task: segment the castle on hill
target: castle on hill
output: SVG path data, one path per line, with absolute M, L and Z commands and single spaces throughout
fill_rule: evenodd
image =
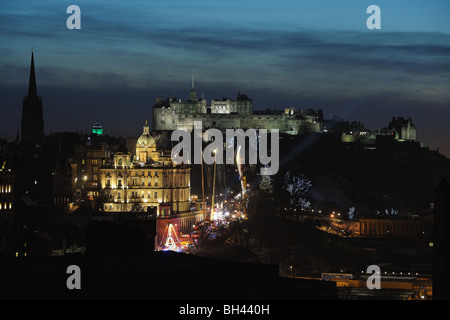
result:
M 255 129 L 265 129 L 269 130 L 278 129 L 280 133 L 296 135 L 309 132 L 320 132 L 323 119 L 323 114 L 321 109 L 315 111 L 311 109 L 303 110 L 297 110 L 293 108 L 287 108 L 282 112 L 276 110 L 258 111 L 253 111 L 253 101 L 246 95 L 239 92 L 236 99 L 223 98 L 219 100 L 211 100 L 209 106 L 205 99 L 197 97 L 196 91 L 192 85 L 188 100 L 186 101 L 172 97 L 165 99 L 162 97 L 158 97 L 153 108 L 153 130 L 186 130 L 190 132 L 194 129 L 194 121 L 201 121 L 204 129 L 215 128 L 224 131 L 228 129 L 240 128 L 245 130 L 250 128 Z

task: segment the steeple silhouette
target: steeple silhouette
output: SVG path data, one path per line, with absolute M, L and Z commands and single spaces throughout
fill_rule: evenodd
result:
M 42 102 L 41 97 L 37 93 L 36 77 L 35 73 L 34 58 L 34 54 L 32 51 L 29 82 L 28 95 L 24 97 L 22 110 L 21 133 L 22 142 L 26 143 L 39 144 L 42 142 L 44 134 L 44 126 Z
M 30 73 L 29 85 L 28 92 L 28 97 L 36 97 L 37 99 L 37 91 L 35 74 L 34 59 L 34 54 L 32 50 L 31 64 Z

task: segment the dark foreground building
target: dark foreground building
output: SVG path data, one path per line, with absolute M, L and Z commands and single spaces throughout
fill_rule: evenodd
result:
M 282 278 L 278 277 L 278 266 L 220 261 L 191 255 L 167 251 L 148 254 L 135 254 L 115 256 L 69 256 L 22 259 L 3 261 L 0 270 L 2 277 L 0 299 L 121 299 L 192 300 L 223 299 L 233 300 L 238 299 L 252 300 L 261 299 L 336 299 L 335 283 L 313 280 Z M 66 272 L 70 265 L 79 265 L 81 272 L 81 289 L 67 289 L 66 282 L 71 274 Z
M 435 194 L 434 211 L 434 235 L 433 266 L 433 300 L 450 300 L 450 273 L 450 237 L 448 233 L 448 229 L 450 225 L 450 186 L 445 178 L 443 178 L 436 190 Z
M 7 258 L 0 260 L 0 299 L 138 299 L 167 300 L 246 299 L 333 299 L 337 297 L 335 283 L 316 280 L 287 278 L 279 277 L 278 265 L 246 263 L 223 261 L 170 251 L 144 251 L 142 225 L 129 223 L 115 224 L 107 222 L 97 222 L 88 226 L 86 253 L 60 256 Z M 68 289 L 66 282 L 72 274 L 66 270 L 71 264 L 80 267 L 80 279 L 81 289 Z

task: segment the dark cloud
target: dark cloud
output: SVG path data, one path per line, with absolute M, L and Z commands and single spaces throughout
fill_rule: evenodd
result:
M 184 99 L 188 96 L 191 72 L 195 71 L 197 91 L 208 100 L 225 96 L 234 98 L 239 90 L 253 98 L 256 109 L 294 107 L 323 108 L 327 115 L 339 114 L 350 120 L 361 120 L 370 127 L 385 126 L 392 116 L 413 116 L 418 118 L 419 132 L 431 132 L 423 137 L 438 141 L 448 126 L 442 121 L 433 121 L 437 113 L 448 114 L 450 94 L 448 87 L 450 75 L 450 35 L 434 32 L 385 32 L 314 30 L 298 27 L 292 28 L 246 27 L 244 23 L 212 24 L 210 17 L 207 24 L 184 15 L 180 17 L 182 23 L 168 11 L 163 13 L 146 7 L 141 11 L 124 6 L 124 15 L 117 14 L 117 8 L 84 3 L 81 32 L 71 32 L 65 29 L 66 14 L 53 8 L 37 16 L 38 6 L 31 9 L 32 23 L 29 14 L 0 13 L 0 40 L 5 41 L 0 50 L 4 58 L 0 63 L 0 92 L 3 99 L 2 110 L 7 116 L 0 119 L 0 135 L 15 135 L 20 123 L 21 98 L 27 93 L 30 46 L 35 46 L 38 90 L 43 97 L 47 130 L 86 130 L 98 119 L 113 134 L 140 133 L 142 119 L 151 116 L 151 106 L 157 96 L 174 96 Z M 237 7 L 223 4 L 223 10 L 231 10 Z M 20 44 L 13 41 L 15 37 L 21 40 Z M 173 12 L 180 12 L 177 6 Z

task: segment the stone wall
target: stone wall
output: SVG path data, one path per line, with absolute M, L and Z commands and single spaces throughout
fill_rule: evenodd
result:
M 278 114 L 244 115 L 239 114 L 201 113 L 188 114 L 180 113 L 172 113 L 170 107 L 153 108 L 153 130 L 186 130 L 190 132 L 193 131 L 194 121 L 202 121 L 203 129 L 216 128 L 220 130 L 233 129 L 241 128 L 245 130 L 250 128 L 257 129 L 269 129 L 267 130 L 277 129 L 282 133 L 297 135 L 307 132 L 320 132 L 320 124 L 312 119 L 299 117 L 295 115 Z

